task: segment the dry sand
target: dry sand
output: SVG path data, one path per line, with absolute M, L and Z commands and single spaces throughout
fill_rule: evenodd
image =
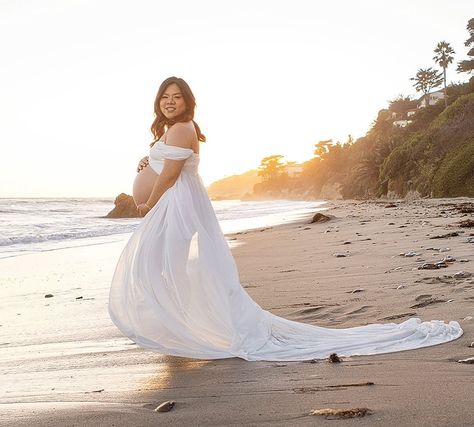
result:
M 459 213 L 454 207 L 472 198 L 395 202 L 395 207 L 386 208 L 387 202 L 330 202 L 325 213 L 335 216 L 330 222 L 307 225 L 307 220 L 270 228 L 239 233 L 228 237 L 242 244 L 233 248 L 243 284 L 251 296 L 265 309 L 288 318 L 327 327 L 346 327 L 378 322 L 400 321 L 414 315 L 423 319 L 458 320 L 465 334 L 454 342 L 422 349 L 381 355 L 346 358 L 341 364 L 298 362 L 247 362 L 239 358 L 207 361 L 165 356 L 141 349 L 121 336 L 107 316 L 108 288 L 117 259 L 126 241 L 127 234 L 108 244 L 66 249 L 0 260 L 0 371 L 0 426 L 156 426 L 247 425 L 304 426 L 308 425 L 409 426 L 474 426 L 474 365 L 460 364 L 456 360 L 474 356 L 474 349 L 468 346 L 474 339 L 474 278 L 456 279 L 451 276 L 462 270 L 474 273 L 474 243 L 466 243 L 472 229 L 458 227 L 458 221 L 473 216 Z M 374 413 L 363 418 L 334 421 L 307 415 L 310 411 L 327 407 L 338 408 L 369 407 Z M 446 268 L 435 270 L 417 270 L 419 264 L 442 260 L 447 254 L 457 259 Z M 169 413 L 157 413 L 151 410 L 165 400 L 176 400 L 176 406 Z M 429 237 L 456 231 L 460 236 L 438 239 Z M 418 256 L 404 257 L 398 254 L 414 250 Z M 375 385 L 350 386 L 368 381 Z M 343 253 L 347 257 L 335 257 L 334 253 Z M 431 248 L 450 248 L 443 252 Z

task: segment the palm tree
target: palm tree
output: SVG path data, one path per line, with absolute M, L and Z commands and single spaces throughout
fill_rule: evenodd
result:
M 463 60 L 458 63 L 457 72 L 463 72 L 470 73 L 474 72 L 474 46 L 470 48 L 467 54 L 469 57 L 469 59 Z M 468 21 L 467 28 L 469 34 L 469 38 L 465 41 L 464 45 L 469 48 L 474 42 L 474 18 L 472 18 Z
M 450 45 L 450 44 L 444 41 L 440 41 L 437 45 L 434 51 L 435 55 L 433 59 L 439 66 L 443 68 L 444 93 L 445 109 L 447 106 L 447 102 L 446 81 L 446 70 L 449 64 L 453 61 L 454 57 L 453 55 L 455 52 Z
M 429 105 L 429 91 L 433 88 L 437 87 L 443 82 L 442 74 L 433 69 L 430 67 L 426 69 L 419 69 L 416 74 L 416 76 L 409 79 L 415 81 L 414 86 L 416 90 L 424 93 L 426 107 L 430 106 Z

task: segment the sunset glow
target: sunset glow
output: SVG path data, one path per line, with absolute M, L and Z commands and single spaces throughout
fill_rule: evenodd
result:
M 457 1 L 456 6 L 446 9 L 441 1 L 394 2 L 238 1 L 163 2 L 159 1 L 11 1 L 0 0 L 0 37 L 3 55 L 0 84 L 0 137 L 2 152 L 0 159 L 0 197 L 113 197 L 122 192 L 130 193 L 139 159 L 148 154 L 154 99 L 161 80 L 173 75 L 184 78 L 192 88 L 197 100 L 196 120 L 207 138 L 201 149 L 200 173 L 206 183 L 256 167 L 264 156 L 281 153 L 288 160 L 302 161 L 311 157 L 314 143 L 322 139 L 345 141 L 349 134 L 357 138 L 365 134 L 380 109 L 399 94 L 416 95 L 410 79 L 420 67 L 432 66 L 433 49 L 441 39 L 450 42 L 456 52 L 456 62 L 465 56 L 466 23 L 472 14 L 472 0 Z M 448 81 L 465 81 L 467 76 L 456 74 L 454 66 L 448 70 Z

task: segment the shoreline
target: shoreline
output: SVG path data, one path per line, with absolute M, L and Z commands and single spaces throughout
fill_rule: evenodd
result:
M 20 269 L 24 259 L 0 259 L 2 286 L 2 309 L 0 359 L 4 380 L 0 394 L 1 410 L 7 425 L 122 425 L 260 425 L 334 425 L 334 421 L 307 416 L 311 410 L 327 407 L 369 407 L 374 413 L 360 421 L 363 425 L 434 426 L 469 426 L 474 424 L 472 409 L 472 367 L 456 361 L 474 356 L 474 348 L 467 347 L 474 339 L 474 278 L 454 279 L 453 274 L 461 269 L 474 273 L 473 244 L 465 243 L 472 229 L 455 226 L 463 217 L 444 203 L 474 202 L 474 198 L 404 201 L 328 201 L 322 212 L 334 217 L 330 222 L 307 224 L 310 216 L 289 223 L 225 235 L 239 243 L 232 250 L 238 266 L 242 285 L 261 307 L 286 318 L 327 327 L 350 327 L 369 323 L 400 322 L 410 317 L 459 321 L 465 334 L 453 342 L 421 349 L 379 355 L 345 358 L 342 364 L 295 362 L 247 362 L 241 359 L 199 360 L 165 356 L 138 348 L 123 337 L 107 317 L 106 304 L 110 279 L 124 241 L 92 247 L 77 247 L 31 256 L 27 268 Z M 440 259 L 447 254 L 457 260 L 440 270 L 417 270 L 419 264 Z M 158 414 L 151 410 L 166 400 L 176 400 L 176 407 L 168 413 Z M 429 238 L 454 231 L 460 236 L 442 239 Z M 374 382 L 373 386 L 350 387 L 343 384 Z M 400 252 L 416 251 L 419 256 L 401 257 Z M 429 246 L 451 249 L 445 252 L 428 250 Z

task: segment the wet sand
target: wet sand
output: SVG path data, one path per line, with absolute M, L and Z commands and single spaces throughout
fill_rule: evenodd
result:
M 239 359 L 205 361 L 165 356 L 140 349 L 121 335 L 108 318 L 107 308 L 108 287 L 119 255 L 126 241 L 127 235 L 117 237 L 117 242 L 47 252 L 0 260 L 0 372 L 0 426 L 62 426 L 241 425 L 272 425 L 457 426 L 474 426 L 473 400 L 474 366 L 456 361 L 474 356 L 474 349 L 468 346 L 474 339 L 474 277 L 453 278 L 458 271 L 474 272 L 474 244 L 467 241 L 474 228 L 459 228 L 459 221 L 472 218 L 472 214 L 462 214 L 456 207 L 473 199 L 443 199 L 406 202 L 367 202 L 340 201 L 329 203 L 325 213 L 334 217 L 330 222 L 310 224 L 304 221 L 231 235 L 241 279 L 249 294 L 265 309 L 291 319 L 327 327 L 346 327 L 378 322 L 402 321 L 410 317 L 459 321 L 465 334 L 451 343 L 417 350 L 380 355 L 346 358 L 339 365 L 326 362 L 249 362 Z M 307 415 L 310 411 L 327 407 L 338 408 L 369 407 L 374 413 L 363 418 L 336 421 Z M 422 263 L 440 261 L 449 255 L 457 259 L 442 269 L 418 270 Z M 168 413 L 157 413 L 152 410 L 165 400 L 176 400 L 176 406 Z M 429 237 L 458 231 L 458 236 L 435 239 Z M 418 253 L 411 257 L 399 256 L 409 252 Z

